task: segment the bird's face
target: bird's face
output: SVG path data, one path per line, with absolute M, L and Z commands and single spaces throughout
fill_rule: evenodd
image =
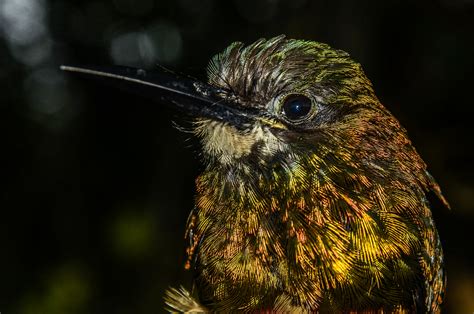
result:
M 208 69 L 209 83 L 222 89 L 221 97 L 253 113 L 253 118 L 244 123 L 235 124 L 230 121 L 210 119 L 199 119 L 195 126 L 195 133 L 200 138 L 207 157 L 223 165 L 228 165 L 232 168 L 254 166 L 259 169 L 276 161 L 287 161 L 302 154 L 316 153 L 320 144 L 342 138 L 349 141 L 352 135 L 363 132 L 366 125 L 362 122 L 376 112 L 381 115 L 387 114 L 379 104 L 369 81 L 365 76 L 360 66 L 349 58 L 348 54 L 319 43 L 288 40 L 283 37 L 277 37 L 268 41 L 258 41 L 244 48 L 240 43 L 231 45 L 227 50 L 213 58 Z

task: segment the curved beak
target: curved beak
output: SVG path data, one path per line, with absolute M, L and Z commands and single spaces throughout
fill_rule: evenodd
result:
M 82 76 L 94 78 L 102 83 L 130 91 L 137 94 L 142 97 L 146 97 L 164 104 L 176 109 L 189 116 L 196 117 L 208 118 L 229 123 L 236 127 L 242 127 L 256 119 L 258 113 L 256 109 L 241 106 L 236 102 L 229 99 L 235 99 L 229 90 L 221 89 L 216 87 L 193 79 L 188 77 L 180 76 L 172 72 L 159 69 L 155 71 L 148 71 L 140 69 L 120 66 L 104 67 L 84 67 L 61 65 L 61 70 L 78 74 Z

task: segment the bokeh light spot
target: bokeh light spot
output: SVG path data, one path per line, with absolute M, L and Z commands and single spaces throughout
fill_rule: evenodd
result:
M 26 45 L 35 42 L 45 34 L 47 30 L 44 24 L 45 11 L 43 1 L 37 0 L 3 0 L 0 3 L 0 23 L 8 40 L 14 44 Z
M 86 271 L 72 262 L 71 264 L 66 264 L 53 271 L 51 275 L 46 280 L 43 290 L 33 292 L 27 295 L 22 301 L 20 313 L 27 314 L 47 313 L 50 314 L 61 314 L 65 313 L 74 314 L 84 313 L 84 312 L 91 297 L 92 291 Z
M 182 42 L 181 33 L 175 25 L 166 23 L 157 23 L 148 28 L 147 33 L 150 37 L 155 46 L 157 57 L 157 61 L 165 63 L 171 63 L 177 60 L 181 56 L 182 48 Z
M 154 252 L 153 245 L 155 242 L 155 228 L 154 219 L 146 215 L 142 215 L 129 211 L 118 214 L 113 220 L 110 227 L 109 239 L 116 254 L 122 258 L 135 260 L 143 258 Z
M 13 57 L 24 64 L 31 66 L 35 66 L 44 61 L 51 55 L 51 38 L 46 23 L 46 5 L 44 1 L 40 0 L 2 0 L 0 3 L 0 32 L 5 38 L 11 53 Z
M 181 56 L 182 46 L 182 41 L 180 32 L 174 25 L 163 23 L 159 23 L 153 25 L 142 32 L 130 32 L 119 35 L 112 39 L 110 47 L 110 54 L 115 63 L 123 65 L 136 66 L 151 66 L 158 62 L 163 63 L 173 63 Z
M 130 32 L 118 36 L 113 39 L 111 43 L 110 54 L 115 63 L 123 65 L 137 66 L 146 58 L 150 60 L 155 60 L 155 53 L 153 49 L 153 46 L 149 44 L 149 40 L 145 34 L 136 32 Z M 145 58 L 143 58 L 142 53 L 144 54 Z

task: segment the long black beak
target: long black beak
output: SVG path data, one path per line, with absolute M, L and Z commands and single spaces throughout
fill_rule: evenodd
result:
M 240 106 L 237 102 L 231 101 L 232 95 L 228 90 L 220 89 L 213 86 L 187 77 L 179 76 L 171 72 L 159 69 L 150 72 L 140 69 L 119 66 L 107 67 L 80 67 L 63 65 L 59 68 L 64 71 L 73 72 L 85 76 L 90 76 L 106 84 L 133 92 L 143 97 L 149 98 L 172 107 L 190 116 L 195 117 L 209 118 L 220 121 L 227 122 L 237 127 L 241 127 L 255 119 L 257 113 L 255 109 Z

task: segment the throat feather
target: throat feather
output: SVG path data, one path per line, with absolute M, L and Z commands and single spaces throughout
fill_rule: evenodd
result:
M 239 130 L 228 124 L 216 121 L 208 120 L 201 120 L 196 122 L 195 133 L 201 140 L 204 153 L 209 157 L 217 159 L 221 164 L 230 165 L 242 158 L 247 157 L 256 152 L 256 156 L 269 157 L 279 152 L 286 151 L 287 147 L 286 143 L 273 134 L 270 129 L 259 124 L 256 124 L 243 131 Z

